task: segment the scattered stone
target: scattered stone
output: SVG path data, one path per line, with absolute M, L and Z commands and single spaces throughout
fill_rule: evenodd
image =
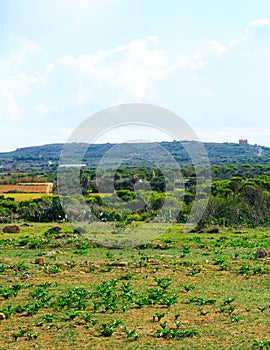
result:
M 11 225 L 9 226 L 5 226 L 3 229 L 3 233 L 20 233 L 20 227 L 17 225 Z
M 264 248 L 262 249 L 257 250 L 255 254 L 255 258 L 264 258 L 269 256 L 269 252 Z
M 55 256 L 56 255 L 56 251 L 50 251 L 42 253 L 46 256 Z
M 45 263 L 45 258 L 43 257 L 39 257 L 41 258 L 36 258 L 35 260 L 35 264 L 39 264 L 44 265 Z
M 165 247 L 161 244 L 159 243 L 157 244 L 152 248 L 157 249 L 165 249 Z
M 20 278 L 23 279 L 28 279 L 29 278 L 29 274 L 25 273 L 23 274 L 22 274 Z
M 5 314 L 4 313 L 0 313 L 0 320 L 5 320 L 6 318 Z
M 128 265 L 128 262 L 110 262 L 106 265 L 110 266 L 121 267 L 123 267 Z

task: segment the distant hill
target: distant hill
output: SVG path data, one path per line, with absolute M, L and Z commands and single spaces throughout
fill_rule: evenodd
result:
M 199 143 L 195 141 L 183 141 L 181 142 L 175 141 L 173 142 L 147 143 L 135 144 L 99 144 L 89 145 L 81 143 L 73 143 L 68 145 L 71 154 L 73 159 L 78 159 L 89 167 L 95 167 L 108 151 L 110 152 L 110 161 L 112 165 L 124 156 L 127 165 L 131 161 L 137 160 L 139 164 L 149 157 L 155 152 L 160 149 L 159 157 L 165 165 L 169 158 L 165 153 L 172 155 L 176 161 L 182 166 L 193 164 L 190 157 L 185 148 L 193 149 L 192 155 L 203 165 L 205 162 L 205 157 L 198 153 L 197 148 Z M 60 155 L 64 145 L 63 143 L 21 148 L 11 152 L 0 153 L 0 171 L 26 171 L 31 169 L 42 170 L 48 168 L 52 169 L 57 167 Z M 203 143 L 211 164 L 235 164 L 240 163 L 251 164 L 266 163 L 270 161 L 270 148 L 256 145 L 242 145 L 234 143 Z M 80 160 L 81 155 L 83 155 L 82 159 Z

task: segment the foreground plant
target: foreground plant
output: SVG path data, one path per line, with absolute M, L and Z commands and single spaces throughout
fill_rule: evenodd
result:
M 123 325 L 123 321 L 121 320 L 112 320 L 108 323 L 102 323 L 97 329 L 98 333 L 102 336 L 105 337 L 109 337 L 113 334 L 117 327 L 118 327 L 121 325 Z
M 270 349 L 270 340 L 268 341 L 261 340 L 259 341 L 255 340 L 253 344 L 252 349 Z
M 194 329 L 188 330 L 180 330 L 180 326 L 181 326 L 180 322 L 176 321 L 175 320 L 174 325 L 177 327 L 175 328 L 170 328 L 172 327 L 167 328 L 167 322 L 165 321 L 164 323 L 160 323 L 160 325 L 161 329 L 155 332 L 154 335 L 155 336 L 160 338 L 169 339 L 180 339 L 199 335 L 199 333 L 198 331 Z

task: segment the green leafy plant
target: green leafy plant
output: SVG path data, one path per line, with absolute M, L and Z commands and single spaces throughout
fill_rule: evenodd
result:
M 23 337 L 32 330 L 30 328 L 26 328 L 24 329 L 21 327 L 19 327 L 19 332 L 15 333 L 13 333 L 11 334 L 14 339 L 15 342 L 16 340 L 17 342 L 18 338 Z
M 9 305 L 6 307 L 4 307 L 0 309 L 0 312 L 4 314 L 6 318 L 6 319 L 10 318 L 11 315 L 15 313 L 14 309 Z
M 97 329 L 98 333 L 102 336 L 105 337 L 109 337 L 113 334 L 117 327 L 118 327 L 121 325 L 123 325 L 123 321 L 121 320 L 112 320 L 108 323 L 102 323 Z
M 135 329 L 131 330 L 129 330 L 125 329 L 125 332 L 127 336 L 127 339 L 130 341 L 135 341 L 141 336 L 137 333 L 136 333 Z
M 263 340 L 257 341 L 259 340 L 254 340 L 252 347 L 252 349 L 270 349 L 270 340 L 268 341 Z
M 195 286 L 193 285 L 183 285 L 184 290 L 187 292 L 188 292 L 195 289 Z

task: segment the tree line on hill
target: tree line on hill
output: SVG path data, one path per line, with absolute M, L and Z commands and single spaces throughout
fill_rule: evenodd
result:
M 109 143 L 105 144 L 93 144 L 89 145 L 78 143 L 68 144 L 68 148 L 65 144 L 53 144 L 40 146 L 21 148 L 11 152 L 0 153 L 0 165 L 3 172 L 30 172 L 34 170 L 40 172 L 45 171 L 47 172 L 56 171 L 58 162 L 61 157 L 61 153 L 64 147 L 68 149 L 69 154 L 69 158 L 86 164 L 88 168 L 93 169 L 97 167 L 101 159 L 109 152 L 111 152 L 111 164 L 115 163 L 124 156 L 130 160 L 137 159 L 140 161 L 147 158 L 150 153 L 152 148 L 163 150 L 158 157 L 161 162 L 167 165 L 168 161 L 167 154 L 170 154 L 181 167 L 191 165 L 194 157 L 198 163 L 204 164 L 204 158 L 197 154 L 197 150 L 198 142 L 192 141 L 173 142 L 146 143 L 138 144 L 131 144 L 127 143 L 118 145 Z M 235 143 L 203 143 L 211 165 L 220 164 L 264 164 L 268 163 L 270 154 L 270 148 L 257 145 L 242 145 Z M 132 164 L 127 162 L 126 166 Z M 191 154 L 186 150 L 189 149 Z

